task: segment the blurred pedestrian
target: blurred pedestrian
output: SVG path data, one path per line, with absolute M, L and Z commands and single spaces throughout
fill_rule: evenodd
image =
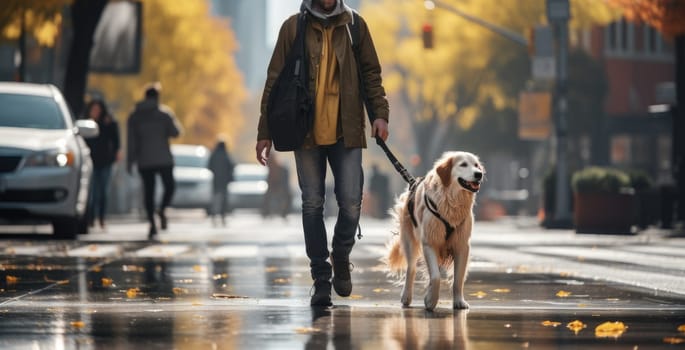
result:
M 99 133 L 97 137 L 84 139 L 90 149 L 93 166 L 87 211 L 87 218 L 89 226 L 94 227 L 96 217 L 102 230 L 105 228 L 105 218 L 107 207 L 108 194 L 113 164 L 120 159 L 120 141 L 118 124 L 108 110 L 104 101 L 96 98 L 90 101 L 86 108 L 86 117 L 96 122 L 99 128 Z
M 267 179 L 268 187 L 263 200 L 262 211 L 262 216 L 266 218 L 276 213 L 285 219 L 291 210 L 291 200 L 292 202 L 289 180 L 289 172 L 286 166 L 279 163 L 273 155 L 272 155 L 268 161 L 268 174 Z
M 370 108 L 369 114 L 375 117 L 370 135 L 387 139 L 389 109 L 380 73 L 381 67 L 366 22 L 340 0 L 302 0 L 301 10 L 306 17 L 306 47 L 311 57 L 306 64 L 312 75 L 309 90 L 314 102 L 314 121 L 313 126 L 302 147 L 294 152 L 299 185 L 302 191 L 302 216 L 306 250 L 310 260 L 311 276 L 314 281 L 314 292 L 309 303 L 313 306 L 331 306 L 331 280 L 337 294 L 341 296 L 349 296 L 352 290 L 349 255 L 355 242 L 355 235 L 359 222 L 363 187 L 362 148 L 366 147 L 365 129 L 364 99 L 368 99 Z M 266 114 L 267 103 L 271 89 L 285 64 L 287 56 L 296 36 L 300 13 L 287 19 L 282 25 L 268 69 L 262 100 L 256 148 L 256 158 L 261 164 L 266 165 L 272 145 Z M 326 231 L 323 218 L 326 168 L 327 161 L 333 173 L 336 197 L 339 210 L 332 241 L 332 251 L 329 256 Z M 358 63 L 350 41 L 352 21 L 359 30 Z M 363 77 L 365 96 L 361 96 L 359 76 Z
M 156 176 L 160 175 L 164 189 L 161 204 L 157 212 L 162 230 L 167 230 L 167 219 L 165 211 L 172 199 L 175 189 L 173 170 L 174 163 L 169 144 L 169 139 L 180 135 L 182 129 L 172 110 L 159 102 L 161 86 L 157 83 L 149 85 L 145 91 L 145 98 L 136 105 L 128 120 L 127 172 L 131 173 L 134 164 L 136 164 L 143 183 L 145 209 L 149 224 L 148 239 L 156 239 L 157 229 L 155 221 L 155 190 Z
M 388 176 L 378 169 L 378 167 L 375 163 L 372 167 L 372 174 L 369 182 L 369 191 L 373 197 L 375 205 L 373 212 L 374 217 L 379 218 L 384 218 L 388 217 L 388 210 L 390 207 L 390 200 L 389 181 Z
M 213 190 L 211 214 L 213 224 L 218 216 L 223 226 L 226 225 L 225 217 L 228 206 L 228 196 L 227 189 L 228 185 L 233 179 L 233 173 L 235 165 L 229 154 L 225 141 L 219 138 L 210 156 L 208 163 L 208 168 L 213 174 Z

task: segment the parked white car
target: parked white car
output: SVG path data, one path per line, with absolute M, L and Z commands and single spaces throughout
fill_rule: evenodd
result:
M 177 208 L 198 208 L 210 210 L 212 199 L 212 192 L 213 174 L 207 167 L 210 154 L 209 150 L 205 146 L 197 145 L 176 144 L 171 146 L 171 151 L 174 158 L 174 167 L 173 171 L 176 185 L 176 191 L 172 200 L 171 206 Z M 161 188 L 156 192 L 161 195 Z
M 21 223 L 27 221 L 42 220 L 51 222 L 55 237 L 72 238 L 78 233 L 87 233 L 85 213 L 92 167 L 90 152 L 83 138 L 94 137 L 98 134 L 97 124 L 91 120 L 74 121 L 62 95 L 55 86 L 23 83 L 0 82 L 0 223 Z
M 264 196 L 268 188 L 267 178 L 268 176 L 268 168 L 258 164 L 252 164 L 242 163 L 235 166 L 234 171 L 234 180 L 228 184 L 229 207 L 233 209 L 247 208 L 252 209 L 258 209 L 262 207 Z

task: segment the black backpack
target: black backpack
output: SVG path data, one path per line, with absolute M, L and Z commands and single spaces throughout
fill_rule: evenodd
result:
M 286 59 L 283 69 L 276 80 L 270 92 L 267 104 L 266 113 L 268 128 L 276 151 L 292 151 L 301 147 L 313 124 L 313 102 L 308 89 L 308 78 L 309 72 L 307 64 L 308 60 L 306 51 L 305 38 L 306 15 L 303 13 L 298 16 L 298 25 L 296 37 Z

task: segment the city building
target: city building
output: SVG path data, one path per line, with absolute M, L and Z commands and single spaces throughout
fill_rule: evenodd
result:
M 671 42 L 652 27 L 643 23 L 635 23 L 620 19 L 603 27 L 596 27 L 580 34 L 579 45 L 602 64 L 605 70 L 608 84 L 608 93 L 605 103 L 605 133 L 607 137 L 607 159 L 609 164 L 629 169 L 640 169 L 646 171 L 659 182 L 671 182 L 673 146 L 672 121 L 670 114 L 658 114 L 650 113 L 650 106 L 675 103 L 674 64 L 675 59 Z

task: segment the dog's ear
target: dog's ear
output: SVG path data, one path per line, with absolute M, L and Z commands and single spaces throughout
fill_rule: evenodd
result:
M 447 188 L 451 183 L 452 178 L 451 174 L 453 165 L 453 160 L 451 156 L 441 163 L 436 167 L 436 172 L 440 178 L 442 183 Z

